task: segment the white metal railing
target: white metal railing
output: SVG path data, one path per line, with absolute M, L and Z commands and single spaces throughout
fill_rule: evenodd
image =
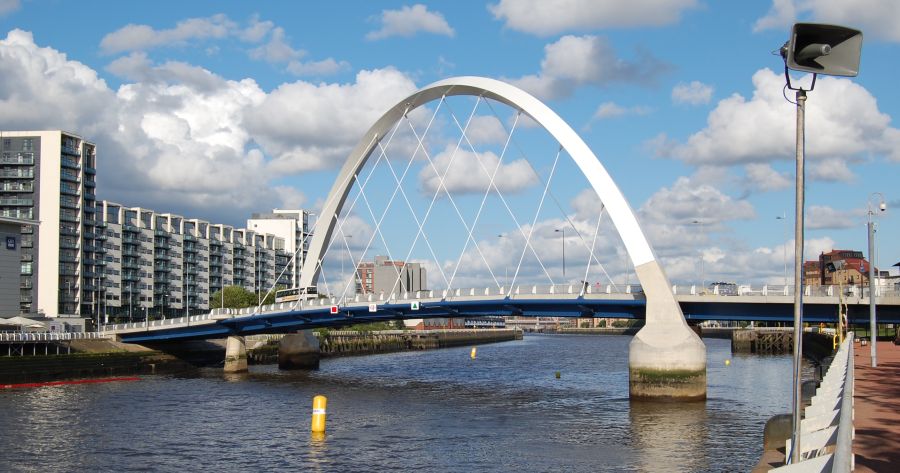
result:
M 0 342 L 39 342 L 62 341 L 90 339 L 97 339 L 108 338 L 104 334 L 96 332 L 5 332 L 0 334 Z
M 840 347 L 810 404 L 804 411 L 805 416 L 800 425 L 800 462 L 771 470 L 775 472 L 851 472 L 854 468 L 854 459 L 852 451 L 852 442 L 854 435 L 853 414 L 854 367 L 853 334 L 851 331 Z M 791 440 L 786 440 L 786 455 L 790 458 Z

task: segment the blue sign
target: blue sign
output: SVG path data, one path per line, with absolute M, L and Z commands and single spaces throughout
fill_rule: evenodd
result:
M 6 248 L 9 250 L 15 250 L 16 248 L 16 237 L 8 236 L 10 237 L 6 237 Z

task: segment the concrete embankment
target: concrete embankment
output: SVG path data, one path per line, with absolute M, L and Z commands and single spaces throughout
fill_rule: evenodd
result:
M 192 366 L 176 357 L 141 346 L 118 343 L 108 340 L 77 340 L 71 342 L 72 353 L 68 354 L 6 357 L 0 358 L 0 384 L 12 384 L 81 378 L 184 371 Z
M 507 329 L 473 329 L 475 330 L 411 331 L 396 330 L 364 332 L 354 331 L 325 331 L 317 334 L 320 357 L 349 356 L 443 348 L 517 340 L 522 339 L 523 334 L 521 330 Z M 249 364 L 267 364 L 279 361 L 279 340 L 274 338 L 267 343 L 254 347 L 247 347 Z

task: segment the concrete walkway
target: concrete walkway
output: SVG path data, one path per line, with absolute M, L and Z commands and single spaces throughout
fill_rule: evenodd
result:
M 900 347 L 890 342 L 877 342 L 877 368 L 871 368 L 870 346 L 855 345 L 855 428 L 856 436 L 853 444 L 856 466 L 855 472 L 900 472 Z

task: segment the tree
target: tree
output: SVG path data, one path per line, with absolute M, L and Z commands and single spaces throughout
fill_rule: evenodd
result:
M 223 296 L 222 292 L 224 291 L 224 308 L 243 308 L 257 305 L 257 294 L 247 290 L 240 286 L 226 286 L 223 290 L 217 291 L 210 296 L 210 307 L 214 309 L 218 308 L 222 308 Z

